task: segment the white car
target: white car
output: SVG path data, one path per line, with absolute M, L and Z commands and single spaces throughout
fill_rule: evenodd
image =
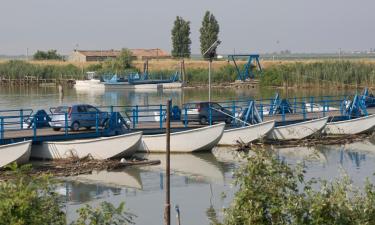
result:
M 334 111 L 338 110 L 338 109 L 334 107 L 330 107 L 326 106 L 324 110 L 323 106 L 317 103 L 312 103 L 314 104 L 308 103 L 305 104 L 306 108 L 306 111 L 309 112 L 313 112 Z

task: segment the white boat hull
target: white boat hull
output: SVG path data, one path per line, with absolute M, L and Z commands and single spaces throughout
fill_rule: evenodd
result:
M 77 89 L 89 89 L 93 88 L 98 89 L 104 89 L 104 84 L 100 82 L 100 80 L 93 79 L 91 80 L 78 80 L 74 81 L 77 83 L 73 86 Z
M 224 130 L 225 124 L 221 123 L 216 125 L 199 128 L 186 131 L 171 133 L 170 136 L 170 151 L 174 153 L 183 153 L 210 150 L 217 145 L 221 138 Z M 166 134 L 159 134 L 157 135 L 143 135 L 142 139 L 142 143 L 139 150 L 141 152 L 153 152 L 166 153 Z
M 277 140 L 297 140 L 305 138 L 310 136 L 317 132 L 321 131 L 323 129 L 327 122 L 328 117 L 324 117 L 322 118 L 316 119 L 303 122 L 289 125 L 276 127 L 269 133 L 267 137 L 268 139 Z
M 346 120 L 345 121 L 331 122 L 327 123 L 327 124 L 323 131 L 326 134 L 330 135 L 357 134 L 361 133 L 366 132 L 374 128 L 375 124 L 375 114 L 371 115 L 354 119 Z
M 274 121 L 266 121 L 268 122 L 264 122 L 257 124 L 244 127 L 237 128 L 226 130 L 225 129 L 222 137 L 219 143 L 219 145 L 236 145 L 237 141 L 241 141 L 245 143 L 248 143 L 261 138 L 267 135 L 274 127 Z
M 60 159 L 69 158 L 73 156 L 81 158 L 91 155 L 95 159 L 101 160 L 122 157 L 128 157 L 134 154 L 139 147 L 141 142 L 142 132 L 133 133 L 109 137 L 105 137 L 92 139 L 86 139 L 69 141 L 49 142 L 44 142 L 39 145 L 34 145 L 32 151 L 31 156 L 35 158 L 48 159 Z
M 171 82 L 173 83 L 169 83 L 153 84 L 142 84 L 134 85 L 134 89 L 156 89 L 160 88 L 165 89 L 175 89 L 183 87 L 181 82 Z
M 25 141 L 11 144 L 3 145 L 0 146 L 0 168 L 12 163 L 23 164 L 28 162 L 30 157 L 31 147 L 32 140 L 29 141 Z
M 153 84 L 130 84 L 126 82 L 122 82 L 124 83 L 104 83 L 105 87 L 110 88 L 126 89 L 143 90 L 156 90 L 160 88 L 161 89 L 177 89 L 182 87 L 182 83 L 180 82 L 165 83 Z

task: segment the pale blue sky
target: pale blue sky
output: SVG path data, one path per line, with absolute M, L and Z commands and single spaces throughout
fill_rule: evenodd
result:
M 199 53 L 199 30 L 204 12 L 208 10 L 212 11 L 219 22 L 221 30 L 220 37 L 222 44 L 219 49 L 220 53 L 243 52 L 256 52 L 263 53 L 289 49 L 294 52 L 337 52 L 339 48 L 346 51 L 357 50 L 367 50 L 375 47 L 375 0 L 369 0 L 219 0 L 191 0 L 187 1 L 173 0 L 54 0 L 0 0 L 0 54 L 25 54 L 28 47 L 30 55 L 37 50 L 55 49 L 65 54 L 70 53 L 77 43 L 80 49 L 118 49 L 123 47 L 134 48 L 160 48 L 170 51 L 171 47 L 170 32 L 175 16 L 181 16 L 191 21 L 192 53 Z

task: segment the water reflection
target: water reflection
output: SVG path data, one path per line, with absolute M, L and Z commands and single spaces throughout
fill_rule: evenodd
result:
M 158 191 L 164 189 L 165 169 L 165 154 L 148 154 L 147 158 L 151 160 L 160 160 L 161 164 L 156 166 L 134 167 L 116 171 L 95 171 L 91 174 L 87 174 L 66 178 L 65 181 L 69 186 L 63 187 L 59 192 L 65 195 L 63 189 L 65 188 L 69 189 L 70 197 L 71 201 L 84 202 L 101 195 L 106 191 L 113 194 L 118 192 L 123 189 L 130 189 L 146 191 Z M 225 173 L 231 173 L 233 166 L 224 167 L 224 163 L 219 162 L 212 153 L 201 153 L 197 154 L 171 154 L 172 187 L 178 187 L 187 186 L 195 184 L 205 184 L 210 183 L 221 184 L 225 184 Z M 141 157 L 145 157 L 142 153 Z
M 165 154 L 149 154 L 145 156 L 151 160 L 160 159 L 162 164 L 155 166 L 149 166 L 108 172 L 104 171 L 96 172 L 91 175 L 83 175 L 71 178 L 66 183 L 66 189 L 60 192 L 67 193 L 68 202 L 67 206 L 70 220 L 76 216 L 75 210 L 79 208 L 82 203 L 96 204 L 104 200 L 117 204 L 124 200 L 132 213 L 137 214 L 136 224 L 163 224 L 164 185 L 165 179 Z M 231 186 L 233 179 L 233 173 L 236 168 L 246 161 L 241 153 L 236 152 L 233 148 L 222 148 L 214 148 L 212 153 L 188 154 L 171 154 L 171 169 L 172 173 L 171 180 L 172 208 L 176 203 L 181 207 L 183 218 L 183 224 L 209 224 L 207 216 L 207 209 L 215 209 L 217 213 L 224 207 L 228 206 L 235 192 L 235 188 Z M 341 170 L 345 171 L 352 179 L 355 184 L 361 186 L 366 177 L 370 177 L 371 181 L 374 182 L 372 175 L 375 169 L 375 155 L 373 139 L 361 142 L 343 145 L 306 147 L 284 148 L 274 149 L 280 159 L 292 164 L 303 162 L 307 169 L 306 178 L 319 177 L 330 180 L 341 175 Z M 229 198 L 221 199 L 222 193 L 226 194 Z M 147 211 L 147 215 L 142 214 Z
M 85 183 L 91 183 L 104 185 L 108 187 L 114 187 L 118 188 L 125 187 L 137 189 L 143 189 L 141 177 L 141 173 L 140 169 L 136 167 L 131 168 L 121 170 L 109 171 L 102 170 L 104 171 L 95 171 L 91 174 L 80 175 L 73 177 L 69 178 L 70 181 L 73 181 Z
M 224 183 L 224 167 L 216 158 L 212 153 L 197 153 L 195 154 L 171 154 L 170 159 L 171 165 L 170 163 L 171 172 L 177 175 L 188 177 L 187 181 L 206 182 L 215 182 Z M 164 172 L 166 164 L 165 154 L 150 154 L 146 155 L 141 155 L 151 160 L 161 160 L 161 165 L 147 167 L 146 169 L 152 171 L 159 171 Z M 161 184 L 164 182 L 160 182 Z
M 60 97 L 58 87 L 28 87 L 2 86 L 0 89 L 0 109 L 19 108 L 47 109 L 50 107 L 65 104 L 84 103 L 96 105 L 133 105 L 156 104 L 165 104 L 166 100 L 171 98 L 174 104 L 179 105 L 186 102 L 208 100 L 208 95 L 207 88 L 196 88 L 156 90 L 137 90 L 94 88 L 75 88 L 63 87 L 64 97 L 62 100 Z M 263 99 L 275 97 L 275 89 L 271 88 L 227 88 L 217 87 L 212 89 L 212 101 L 233 100 L 253 98 Z M 277 90 L 282 97 L 287 97 L 316 95 L 335 95 L 349 93 L 345 90 L 331 92 L 325 89 L 325 93 L 321 90 L 285 90 L 281 89 Z
M 157 166 L 150 166 L 130 168 L 120 171 L 102 171 L 87 175 L 82 175 L 66 179 L 64 186 L 60 188 L 59 192 L 63 194 L 67 200 L 66 209 L 68 216 L 68 223 L 77 217 L 76 210 L 85 203 L 96 206 L 102 201 L 109 201 L 115 205 L 124 200 L 129 210 L 137 215 L 136 224 L 163 224 L 164 181 L 165 154 L 151 154 L 146 156 L 151 160 L 159 159 L 162 163 Z M 180 206 L 183 217 L 183 224 L 208 224 L 208 220 L 205 213 L 209 206 L 219 212 L 223 207 L 228 205 L 233 193 L 230 183 L 232 178 L 233 167 L 224 166 L 231 163 L 220 162 L 212 153 L 191 154 L 171 154 L 171 189 L 172 209 L 177 204 Z M 229 196 L 226 200 L 221 198 L 222 192 Z M 175 211 L 172 211 L 172 219 L 174 216 Z
M 312 147 L 298 146 L 299 147 L 279 148 L 275 148 L 274 150 L 278 156 L 282 161 L 287 161 L 288 159 L 292 159 L 298 161 L 316 161 L 321 163 L 322 164 L 326 164 L 327 162 L 327 158 L 325 154 L 320 150 L 316 147 Z
M 364 141 L 341 145 L 336 145 L 324 146 L 322 145 L 308 148 L 304 147 L 289 148 L 276 150 L 279 156 L 282 160 L 292 164 L 303 162 L 307 167 L 307 178 L 318 177 L 330 180 L 340 177 L 344 174 L 349 175 L 354 183 L 359 186 L 362 186 L 367 177 L 373 182 L 375 182 L 373 174 L 375 171 L 375 150 L 374 139 L 369 139 Z

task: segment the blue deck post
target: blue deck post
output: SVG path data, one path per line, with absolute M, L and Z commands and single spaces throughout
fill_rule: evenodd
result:
M 36 117 L 34 114 L 33 122 L 34 120 L 33 125 L 33 139 L 35 142 L 37 135 L 37 122 L 38 122 Z
M 136 120 L 136 123 L 137 125 L 139 121 L 138 117 L 139 119 L 139 107 L 140 106 L 136 105 L 136 118 L 135 116 Z
M 285 120 L 285 112 L 284 105 L 280 106 L 282 107 L 282 121 L 284 124 Z
M 340 103 L 340 107 L 339 111 L 340 109 L 340 114 L 343 115 L 343 108 L 344 102 L 344 98 L 339 98 Z
M 162 104 L 160 104 L 159 109 L 160 124 L 160 127 L 162 130 L 163 126 L 163 117 L 162 108 Z
M 184 113 L 184 126 L 187 127 L 187 108 L 185 104 Z
M 110 114 L 114 113 L 113 112 L 113 105 L 111 105 L 110 108 Z
M 269 113 L 270 113 L 272 109 L 272 113 L 274 113 L 274 109 L 275 111 L 272 99 L 270 99 L 270 104 Z
M 297 111 L 297 99 L 298 98 L 294 97 L 294 113 L 298 112 Z
M 23 109 L 20 109 L 20 126 L 22 131 L 23 127 L 23 119 L 24 121 L 23 116 Z
M 326 102 L 324 99 L 323 104 L 323 117 L 325 117 L 326 113 Z
M 211 103 L 209 103 L 209 124 L 211 127 L 212 123 L 212 116 Z
M 99 132 L 99 119 L 98 112 L 96 112 L 96 122 L 95 120 L 96 123 L 95 124 L 96 134 L 100 133 Z
M 232 113 L 234 117 L 235 115 L 236 109 L 235 102 L 236 101 L 232 101 Z
M 310 98 L 310 104 L 311 112 L 313 112 L 313 110 L 314 98 L 312 95 Z
M 0 119 L 0 136 L 1 142 L 4 138 L 4 119 L 2 116 Z
M 306 103 L 303 101 L 301 105 L 302 109 L 303 117 L 304 120 L 306 120 Z
M 132 109 L 132 116 L 133 130 L 136 126 L 136 121 L 135 116 L 136 118 L 136 113 L 135 109 Z
M 68 115 L 65 111 L 64 115 L 65 119 L 64 128 L 65 126 L 64 130 L 66 137 L 68 134 Z

